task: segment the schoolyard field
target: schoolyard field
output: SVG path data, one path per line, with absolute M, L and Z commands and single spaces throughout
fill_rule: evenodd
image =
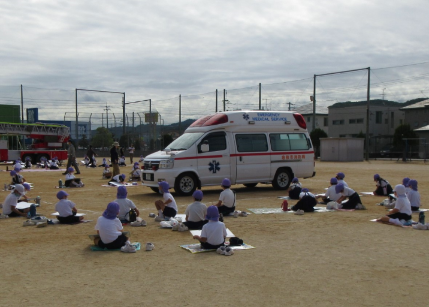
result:
M 1 306 L 429 306 L 428 280 L 429 272 L 429 231 L 379 224 L 370 220 L 386 214 L 386 208 L 376 205 L 385 197 L 367 196 L 360 197 L 368 210 L 348 212 L 324 212 L 306 213 L 301 216 L 290 213 L 250 214 L 246 217 L 225 217 L 225 225 L 238 237 L 255 249 L 237 250 L 233 256 L 225 256 L 212 252 L 193 254 L 178 246 L 195 243 L 189 231 L 179 232 L 163 229 L 147 214 L 155 212 L 154 202 L 162 196 L 139 184 L 128 188 L 128 198 L 134 201 L 148 226 L 142 227 L 123 226 L 125 230 L 131 232 L 131 242 L 141 242 L 143 248 L 132 255 L 115 251 L 91 251 L 88 235 L 96 233 L 93 227 L 108 203 L 116 198 L 116 187 L 102 187 L 108 181 L 102 178 L 102 167 L 86 168 L 81 165 L 81 177 L 86 187 L 65 189 L 79 210 L 91 222 L 74 225 L 49 225 L 45 228 L 23 227 L 24 218 L 0 219 Z M 422 208 L 428 208 L 429 192 L 428 164 L 421 161 L 373 161 L 356 163 L 316 162 L 316 177 L 300 180 L 313 194 L 323 193 L 337 172 L 344 172 L 348 186 L 358 192 L 369 192 L 376 188 L 372 177 L 376 173 L 388 180 L 393 187 L 407 177 L 418 180 Z M 25 171 L 21 174 L 35 186 L 28 197 L 41 196 L 41 206 L 37 211 L 50 218 L 55 206 L 58 180 L 64 178 L 61 171 Z M 270 185 L 260 184 L 250 190 L 242 185 L 231 186 L 237 196 L 237 209 L 244 211 L 257 208 L 280 208 L 282 201 L 278 196 L 286 196 L 287 192 L 275 190 Z M 217 202 L 221 190 L 220 186 L 203 188 L 205 204 Z M 179 196 L 173 193 L 181 214 L 193 198 Z M 5 166 L 1 166 L 1 184 L 11 181 Z M 145 251 L 144 244 L 151 241 L 155 246 L 154 251 Z M 121 167 L 121 172 L 129 175 L 132 166 Z M 9 192 L 1 191 L 1 203 Z M 418 221 L 418 214 L 413 214 L 413 219 Z M 289 201 L 290 206 L 297 201 Z

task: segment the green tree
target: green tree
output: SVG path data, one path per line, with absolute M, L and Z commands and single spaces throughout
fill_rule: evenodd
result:
M 406 145 L 411 146 L 418 145 L 418 140 L 408 140 L 406 143 L 404 139 L 411 138 L 416 138 L 418 137 L 416 133 L 412 130 L 409 124 L 404 124 L 399 126 L 395 129 L 395 130 L 393 138 L 393 145 L 398 148 L 403 149 L 404 149 Z
M 96 148 L 104 147 L 108 147 L 107 148 L 111 146 L 113 142 L 113 138 L 112 134 L 107 128 L 103 127 L 100 127 L 96 129 L 96 133 L 92 139 L 92 146 Z
M 83 134 L 81 139 L 78 141 L 78 145 L 81 147 L 86 148 L 89 146 L 89 141 L 86 135 L 87 134 Z
M 320 156 L 320 138 L 324 138 L 328 137 L 328 136 L 325 131 L 319 128 L 315 128 L 310 134 L 310 137 L 313 145 L 315 149 L 315 155 L 316 157 Z

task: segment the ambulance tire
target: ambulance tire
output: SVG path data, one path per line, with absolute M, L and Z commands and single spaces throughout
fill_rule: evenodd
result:
M 242 184 L 247 188 L 252 188 L 256 187 L 257 183 L 250 183 L 246 184 Z
M 150 187 L 151 190 L 156 193 L 159 194 L 159 188 L 155 187 Z
M 289 187 L 292 179 L 292 175 L 289 169 L 281 168 L 277 170 L 277 171 L 272 182 L 272 186 L 276 189 L 281 190 L 287 190 Z
M 191 196 L 196 189 L 199 184 L 197 180 L 195 175 L 191 173 L 183 173 L 176 178 L 174 188 L 176 193 L 177 193 L 184 196 Z

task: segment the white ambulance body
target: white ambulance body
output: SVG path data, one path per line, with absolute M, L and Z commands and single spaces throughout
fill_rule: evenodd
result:
M 271 111 L 229 111 L 218 113 L 201 118 L 193 123 L 182 135 L 161 151 L 156 152 L 145 157 L 144 161 L 143 184 L 157 191 L 159 181 L 166 181 L 173 187 L 177 193 L 190 196 L 197 187 L 208 186 L 219 186 L 224 178 L 229 178 L 232 184 L 243 184 L 248 187 L 254 187 L 258 183 L 271 183 L 274 188 L 284 190 L 288 188 L 293 177 L 305 178 L 314 176 L 314 152 L 303 115 L 297 113 L 283 111 L 279 112 Z

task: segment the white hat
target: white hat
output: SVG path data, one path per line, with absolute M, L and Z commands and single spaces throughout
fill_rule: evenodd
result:
M 25 189 L 23 185 L 19 184 L 16 184 L 14 190 L 20 193 L 21 195 L 25 193 Z

